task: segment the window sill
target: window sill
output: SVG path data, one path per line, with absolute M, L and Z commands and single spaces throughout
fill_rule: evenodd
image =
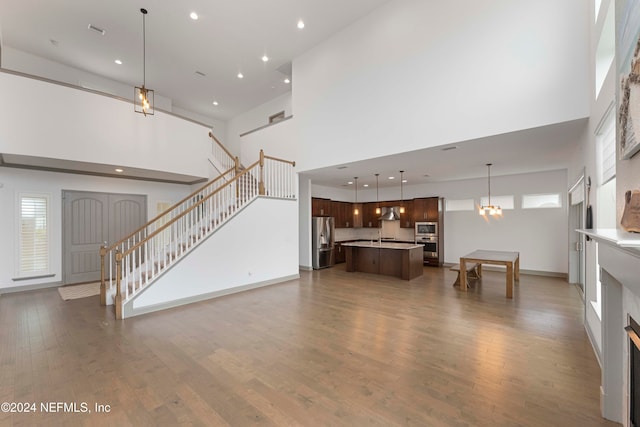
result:
M 12 281 L 16 282 L 18 281 L 31 280 L 35 279 L 48 278 L 55 277 L 55 273 L 48 273 L 50 274 L 46 274 L 34 276 L 28 276 L 22 277 L 12 278 Z

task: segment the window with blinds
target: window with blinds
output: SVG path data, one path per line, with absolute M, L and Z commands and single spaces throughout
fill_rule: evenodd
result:
M 615 114 L 615 108 L 610 108 L 606 115 L 602 119 L 601 123 L 596 132 L 596 139 L 599 155 L 599 165 L 600 185 L 605 184 L 616 176 L 616 137 Z
M 49 272 L 49 223 L 48 219 L 49 199 L 48 195 L 19 195 L 20 220 L 19 229 L 19 270 L 18 274 L 21 277 L 45 273 Z

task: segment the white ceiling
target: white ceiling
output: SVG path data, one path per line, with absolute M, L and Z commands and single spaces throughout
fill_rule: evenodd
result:
M 0 39 L 3 45 L 105 77 L 132 86 L 142 84 L 142 7 L 146 8 L 146 83 L 156 94 L 170 98 L 174 106 L 205 116 L 226 120 L 291 90 L 295 83 L 285 84 L 283 79 L 290 76 L 291 60 L 388 1 L 384 0 L 235 0 L 192 0 L 186 1 L 140 0 L 1 0 L 0 5 Z M 444 151 L 439 147 L 326 168 L 305 173 L 317 184 L 341 188 L 356 175 L 360 184 L 375 184 L 375 173 L 380 173 L 380 187 L 397 186 L 399 181 L 386 179 L 391 175 L 399 176 L 399 170 L 406 170 L 407 185 L 487 176 L 486 163 L 493 163 L 491 175 L 504 175 L 566 168 L 585 127 L 585 119 L 456 144 L 456 149 Z M 194 177 L 165 177 L 180 182 L 190 182 Z M 105 30 L 105 36 L 87 28 L 90 24 Z M 20 159 L 26 165 L 43 162 L 37 159 Z M 307 24 L 302 31 L 295 26 L 300 18 Z M 188 17 L 192 10 L 200 14 L 197 22 Z M 260 59 L 265 54 L 271 59 L 265 63 Z M 114 59 L 122 59 L 123 65 L 114 64 Z M 237 72 L 242 72 L 245 78 L 237 79 Z M 196 71 L 207 74 L 201 78 Z
M 565 169 L 569 166 L 569 160 L 578 148 L 578 144 L 587 126 L 587 118 L 563 123 L 532 129 L 409 152 L 314 170 L 304 173 L 315 184 L 331 187 L 345 187 L 354 177 L 358 177 L 358 185 L 376 185 L 375 173 L 379 173 L 379 188 L 399 186 L 400 169 L 405 171 L 403 175 L 408 185 L 487 177 L 487 163 L 492 163 L 491 176 L 518 174 Z M 389 180 L 388 176 L 394 176 L 395 180 Z
M 170 98 L 174 106 L 206 116 L 226 120 L 289 91 L 292 85 L 282 82 L 290 70 L 291 60 L 389 0 L 234 0 L 132 0 L 1 0 L 0 5 L 0 40 L 6 46 L 134 86 L 142 84 L 142 8 L 146 8 L 146 85 L 160 95 Z M 106 31 L 104 36 L 87 28 L 90 24 Z M 306 22 L 303 31 L 296 28 L 299 18 Z M 194 10 L 200 18 L 195 21 L 188 16 Z M 265 63 L 261 59 L 264 54 L 271 58 Z M 238 72 L 243 72 L 244 79 L 237 79 Z M 123 60 L 123 65 L 114 64 L 116 59 Z M 205 77 L 197 76 L 196 71 L 204 73 Z M 218 107 L 211 103 L 218 100 Z

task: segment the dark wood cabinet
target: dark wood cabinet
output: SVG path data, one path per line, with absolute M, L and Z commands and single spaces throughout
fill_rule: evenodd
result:
M 349 202 L 333 201 L 331 203 L 330 216 L 333 216 L 335 219 L 335 228 L 354 228 L 354 223 L 353 204 Z
M 429 221 L 435 222 L 439 221 L 439 214 L 441 210 L 440 207 L 440 199 L 436 197 L 432 197 L 427 199 L 426 214 L 426 220 Z
M 334 259 L 336 264 L 346 262 L 346 260 L 345 247 L 342 246 L 342 242 L 336 242 L 334 246 Z
M 403 206 L 405 211 L 404 213 L 400 213 L 400 228 L 413 228 L 415 223 L 414 218 L 414 214 L 413 210 L 414 210 L 413 204 L 414 204 L 412 200 L 408 201 L 404 201 L 399 204 L 399 206 Z
M 413 200 L 413 216 L 414 222 L 418 222 L 429 221 L 435 222 L 439 221 L 440 203 L 440 199 L 437 197 L 433 197 L 429 198 L 418 198 Z
M 380 214 L 377 214 L 376 211 L 377 203 L 373 202 L 369 203 L 362 203 L 362 226 L 366 228 L 380 228 L 380 222 L 379 220 Z
M 312 216 L 332 216 L 331 211 L 331 199 L 316 198 L 312 198 Z

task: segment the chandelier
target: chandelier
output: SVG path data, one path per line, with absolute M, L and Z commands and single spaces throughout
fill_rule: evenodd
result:
M 488 205 L 482 205 L 479 209 L 479 214 L 483 216 L 487 213 L 492 216 L 502 216 L 502 210 L 500 206 L 491 204 L 491 198 L 490 175 L 490 168 L 493 164 L 489 163 L 485 165 L 488 167 Z

